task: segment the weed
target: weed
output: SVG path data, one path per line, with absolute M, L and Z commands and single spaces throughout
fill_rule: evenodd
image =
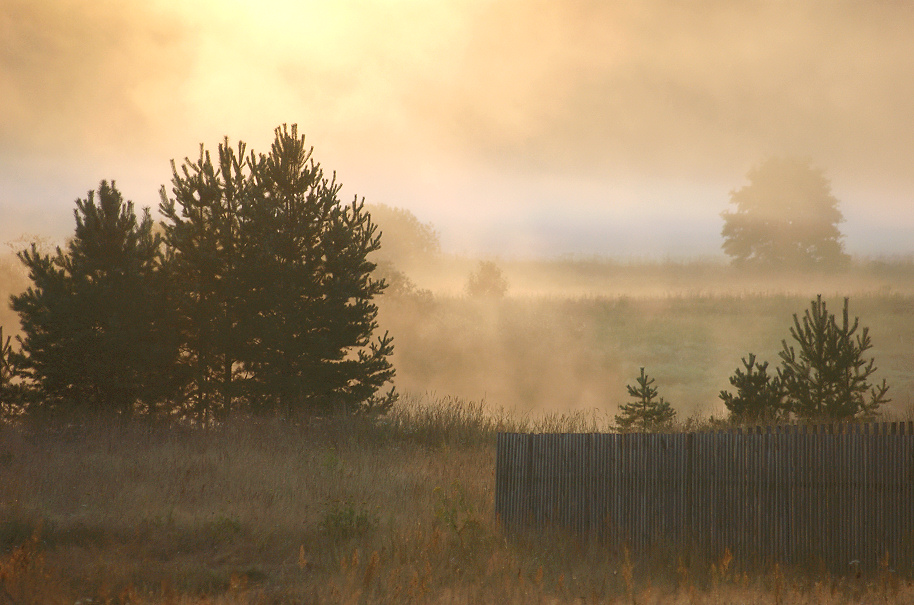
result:
M 50 605 L 66 602 L 61 580 L 57 574 L 46 563 L 45 557 L 40 548 L 40 530 L 36 530 L 30 538 L 15 548 L 5 557 L 0 560 L 0 602 L 21 605 Z
M 485 527 L 476 514 L 474 506 L 465 489 L 456 479 L 447 490 L 438 487 L 434 490 L 438 497 L 438 502 L 435 513 L 437 521 L 446 527 L 457 540 L 461 549 L 478 547 L 485 536 Z
M 356 503 L 350 500 L 338 501 L 334 500 L 329 503 L 320 523 L 320 528 L 323 533 L 335 539 L 345 539 L 364 536 L 375 529 L 379 523 L 379 518 L 376 511 L 369 508 L 366 502 Z

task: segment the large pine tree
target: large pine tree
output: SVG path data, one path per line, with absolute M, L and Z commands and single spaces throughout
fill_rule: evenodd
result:
M 16 359 L 19 371 L 40 387 L 42 407 L 93 413 L 132 413 L 140 403 L 160 400 L 167 388 L 167 376 L 172 357 L 164 317 L 162 284 L 158 275 L 160 239 L 154 235 L 148 209 L 138 222 L 132 202 L 125 202 L 114 183 L 101 182 L 97 192 L 76 201 L 74 235 L 64 251 L 58 247 L 53 255 L 40 253 L 35 245 L 17 255 L 28 269 L 32 286 L 25 292 L 11 298 L 12 308 L 19 314 L 23 333 L 21 352 Z
M 236 408 L 265 411 L 322 413 L 335 410 L 356 411 L 391 402 L 391 397 L 378 398 L 375 393 L 394 376 L 391 364 L 392 340 L 386 335 L 375 339 L 377 308 L 373 301 L 386 285 L 372 276 L 375 265 L 366 258 L 381 245 L 378 233 L 361 201 L 341 204 L 336 179 L 326 178 L 294 126 L 277 128 L 270 154 L 246 154 L 243 142 L 234 150 L 226 140 L 219 148 L 217 165 L 202 147 L 200 158 L 173 170 L 172 198 L 163 189 L 161 209 L 165 219 L 166 241 L 171 251 L 170 271 L 182 327 L 185 360 L 197 413 L 209 414 Z
M 240 366 L 243 346 L 239 323 L 246 289 L 239 284 L 241 244 L 240 207 L 250 199 L 250 178 L 245 173 L 244 145 L 239 145 L 237 154 L 226 142 L 219 147 L 216 163 L 202 145 L 197 162 L 186 159 L 179 170 L 173 161 L 172 198 L 162 187 L 160 211 L 165 217 L 163 224 L 167 254 L 166 271 L 168 277 L 169 307 L 173 311 L 180 344 L 180 354 L 175 372 L 182 387 L 184 406 L 180 413 L 204 421 L 222 417 L 231 410 L 232 402 L 242 396 L 244 373 Z

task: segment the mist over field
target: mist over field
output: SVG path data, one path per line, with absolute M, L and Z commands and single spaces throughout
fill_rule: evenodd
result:
M 23 603 L 610 603 L 912 603 L 914 564 L 871 549 L 834 574 L 825 572 L 810 536 L 808 562 L 740 559 L 758 544 L 725 544 L 723 552 L 669 551 L 666 530 L 645 553 L 589 541 L 550 526 L 542 534 L 513 533 L 502 523 L 495 469 L 501 433 L 704 432 L 762 423 L 914 419 L 914 2 L 603 0 L 1 0 L 0 16 L 0 602 Z M 825 481 L 783 482 L 789 466 L 758 456 L 775 474 L 748 482 L 778 514 L 793 489 L 809 515 L 827 526 L 843 514 L 855 534 L 891 534 L 867 515 L 867 493 L 904 493 L 878 479 L 891 444 L 908 439 L 896 424 L 877 435 L 830 430 L 820 444 L 855 443 L 835 458 L 864 470 L 858 485 L 821 474 Z M 837 334 L 841 373 L 810 399 L 801 372 L 775 379 L 795 316 L 820 305 L 840 315 L 844 298 L 873 343 L 862 356 L 878 368 L 862 389 L 847 328 L 820 321 L 819 344 Z M 699 488 L 684 520 L 751 510 L 715 466 L 716 488 Z M 226 178 L 194 167 L 202 147 L 214 155 L 223 140 L 258 154 Z M 670 408 L 620 420 L 643 368 Z M 738 406 L 721 393 L 750 354 L 771 366 Z M 660 460 L 668 435 L 614 435 L 646 446 L 620 458 L 628 465 Z M 668 473 L 693 473 L 692 457 L 644 474 L 669 496 Z M 624 513 L 639 522 L 660 501 L 630 484 L 642 502 Z M 841 512 L 821 497 L 827 483 L 855 503 Z M 874 516 L 910 520 L 900 500 Z M 310 181 L 309 146 L 329 183 Z M 733 461 L 720 449 L 697 466 Z M 535 463 L 556 476 L 549 451 Z M 750 542 L 772 537 L 763 520 Z M 779 430 L 756 436 L 781 447 Z
M 378 273 L 391 283 L 379 300 L 379 326 L 393 335 L 397 390 L 419 398 L 455 397 L 484 403 L 494 412 L 500 409 L 519 415 L 586 413 L 610 422 L 621 404 L 630 400 L 625 387 L 634 383 L 641 366 L 656 379 L 660 395 L 672 403 L 680 418 L 728 415 L 718 393 L 732 387 L 727 380 L 750 352 L 777 367 L 783 339 L 789 341 L 794 314 L 801 315 L 820 292 L 834 311 L 849 296 L 850 312 L 869 328 L 875 346 L 868 354 L 876 359 L 877 379 L 887 378 L 892 402 L 882 410 L 890 417 L 907 416 L 914 408 L 914 378 L 910 346 L 914 338 L 914 265 L 909 261 L 861 261 L 849 270 L 838 272 L 743 271 L 715 261 L 620 262 L 605 258 L 572 258 L 548 260 L 495 260 L 509 283 L 504 298 L 473 298 L 466 293 L 467 280 L 480 261 L 476 258 L 434 254 L 427 257 L 386 256 L 381 248 Z M 10 253 L 0 259 L 0 295 L 4 300 L 29 286 L 25 271 Z M 18 317 L 5 304 L 0 310 L 0 323 L 8 335 L 18 330 Z
M 420 287 L 431 288 L 426 294 L 387 294 L 381 300 L 381 322 L 397 336 L 394 358 L 399 388 L 412 392 L 456 394 L 532 415 L 584 411 L 608 418 L 617 413 L 617 405 L 630 401 L 625 386 L 634 384 L 641 366 L 656 378 L 659 393 L 674 406 L 681 418 L 728 415 L 718 395 L 722 389 L 733 390 L 728 380 L 750 351 L 776 367 L 784 339 L 789 342 L 794 313 L 801 316 L 820 292 L 832 309 L 839 309 L 843 298 L 850 297 L 850 313 L 871 329 L 878 375 L 891 383 L 893 402 L 883 410 L 889 415 L 908 414 L 913 403 L 914 375 L 910 371 L 910 343 L 914 341 L 913 307 L 914 275 L 910 264 L 864 266 L 836 275 L 753 274 L 713 262 L 617 263 L 605 259 L 501 262 L 509 287 L 506 298 L 493 300 L 468 298 L 463 289 L 476 260 L 441 261 L 436 270 L 426 274 L 417 269 L 413 275 Z

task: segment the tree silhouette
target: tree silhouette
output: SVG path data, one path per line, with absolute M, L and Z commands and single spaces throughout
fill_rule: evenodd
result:
M 495 262 L 489 261 L 480 261 L 477 266 L 476 270 L 470 274 L 466 286 L 466 291 L 469 296 L 476 298 L 502 298 L 506 295 L 508 288 L 508 282 L 502 271 Z
M 779 378 L 768 373 L 768 362 L 758 363 L 754 354 L 750 353 L 747 359 L 743 357 L 742 361 L 745 371 L 737 367 L 734 375 L 729 380 L 730 384 L 736 389 L 736 395 L 722 389 L 719 396 L 730 413 L 733 420 L 739 422 L 752 422 L 777 419 L 783 411 L 782 406 L 783 395 Z
M 658 394 L 657 388 L 652 386 L 655 380 L 647 376 L 642 366 L 637 382 L 637 386 L 626 385 L 629 395 L 637 400 L 630 403 L 620 405 L 621 414 L 615 416 L 616 422 L 622 431 L 636 431 L 647 432 L 667 428 L 672 422 L 676 414 L 669 403 L 662 398 L 656 399 Z
M 797 349 L 782 341 L 783 350 L 779 353 L 783 363 L 777 374 L 785 390 L 787 409 L 799 417 L 810 419 L 847 419 L 857 417 L 871 417 L 881 405 L 891 400 L 885 397 L 889 388 L 884 379 L 881 385 L 870 385 L 869 379 L 875 372 L 874 359 L 865 360 L 863 354 L 873 346 L 866 326 L 858 335 L 859 317 L 849 322 L 849 301 L 845 297 L 842 321 L 839 325 L 834 315 L 828 313 L 826 305 L 819 295 L 806 311 L 801 323 L 796 313 L 790 333 L 797 344 Z
M 390 263 L 399 270 L 408 269 L 414 264 L 418 264 L 432 260 L 440 254 L 440 236 L 431 223 L 423 223 L 410 211 L 402 208 L 392 207 L 385 204 L 366 204 L 366 209 L 379 229 L 384 241 L 384 247 L 372 255 L 379 264 Z
M 11 297 L 11 307 L 19 314 L 24 336 L 16 360 L 19 372 L 40 387 L 42 408 L 96 413 L 100 412 L 133 413 L 140 401 L 152 402 L 163 397 L 174 352 L 169 340 L 164 318 L 164 292 L 159 272 L 159 237 L 154 235 L 148 209 L 138 223 L 131 201 L 125 203 L 114 183 L 101 182 L 97 197 L 90 191 L 87 198 L 76 200 L 76 230 L 65 251 L 58 247 L 53 255 L 40 253 L 35 244 L 17 254 L 28 269 L 32 285 L 22 294 Z
M 244 142 L 234 149 L 226 141 L 219 146 L 216 164 L 202 147 L 199 159 L 173 169 L 173 198 L 162 191 L 161 213 L 165 216 L 165 240 L 171 251 L 169 267 L 182 336 L 184 364 L 193 414 L 207 419 L 239 408 L 262 412 L 272 411 L 321 413 L 337 410 L 356 411 L 387 407 L 396 396 L 392 390 L 382 398 L 375 393 L 395 374 L 388 358 L 394 348 L 388 334 L 372 340 L 377 324 L 377 307 L 371 300 L 385 289 L 385 283 L 372 277 L 375 266 L 367 257 L 380 247 L 380 239 L 363 202 L 340 203 L 336 178 L 328 180 L 294 125 L 277 128 L 270 154 L 246 154 Z
M 731 257 L 736 266 L 801 267 L 839 267 L 847 264 L 849 259 L 844 250 L 838 225 L 843 219 L 837 200 L 832 194 L 830 184 L 820 169 L 812 167 L 809 161 L 792 158 L 771 158 L 748 172 L 749 185 L 730 193 L 730 203 L 736 208 L 721 213 L 725 223 L 722 231 L 724 252 Z

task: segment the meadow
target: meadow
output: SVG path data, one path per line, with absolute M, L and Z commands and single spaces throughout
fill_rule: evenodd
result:
M 432 400 L 408 397 L 385 419 L 345 418 L 292 421 L 240 418 L 208 429 L 122 422 L 88 423 L 75 428 L 0 428 L 0 603 L 180 603 L 241 604 L 272 603 L 679 603 L 715 605 L 729 603 L 906 603 L 914 599 L 914 583 L 885 569 L 869 576 L 814 576 L 772 565 L 751 570 L 726 555 L 715 561 L 641 560 L 564 535 L 505 537 L 493 514 L 494 438 L 497 430 L 605 430 L 601 420 L 581 413 L 525 420 L 456 399 Z
M 459 290 L 474 266 L 465 260 L 455 259 L 437 266 L 416 267 L 410 272 L 420 291 L 411 295 L 387 296 L 381 300 L 380 324 L 395 336 L 394 360 L 401 390 L 463 396 L 526 413 L 585 411 L 614 415 L 627 396 L 625 385 L 633 384 L 641 366 L 655 379 L 659 394 L 674 405 L 681 418 L 723 416 L 726 411 L 718 395 L 749 352 L 777 367 L 783 339 L 792 344 L 790 333 L 794 314 L 802 315 L 817 294 L 822 294 L 832 312 L 839 314 L 844 297 L 849 297 L 851 316 L 859 316 L 861 328 L 867 326 L 874 346 L 866 355 L 876 360 L 878 382 L 884 377 L 891 386 L 888 413 L 905 413 L 914 403 L 914 264 L 904 260 L 861 262 L 841 274 L 788 274 L 741 271 L 709 261 L 620 263 L 603 259 L 500 262 L 510 286 L 506 298 L 495 300 L 473 300 Z

